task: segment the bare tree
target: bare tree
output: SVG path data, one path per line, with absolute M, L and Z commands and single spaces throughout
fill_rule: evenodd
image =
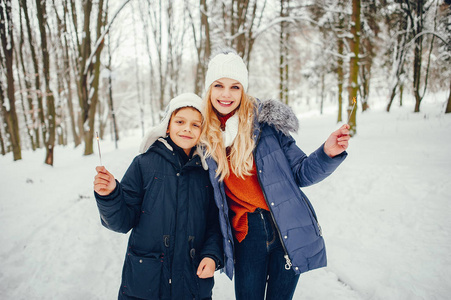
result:
M 85 133 L 84 131 L 85 150 L 84 155 L 89 155 L 93 153 L 94 130 L 96 110 L 98 103 L 98 96 L 100 73 L 100 58 L 104 43 L 103 37 L 101 39 L 102 32 L 102 28 L 105 24 L 105 20 L 103 12 L 103 6 L 104 2 L 103 0 L 99 0 L 98 5 L 96 31 L 96 39 L 97 43 L 94 52 L 90 53 L 83 73 L 83 77 L 86 81 L 84 83 L 87 94 L 84 94 L 89 110 L 87 114 L 88 119 L 84 119 L 84 125 Z
M 360 83 L 359 90 L 360 98 L 362 106 L 362 111 L 368 110 L 369 106 L 368 102 L 370 94 L 370 82 L 372 77 L 373 61 L 378 50 L 378 35 L 380 31 L 379 25 L 377 21 L 379 16 L 378 12 L 380 8 L 377 5 L 377 1 L 364 1 L 364 4 L 362 8 L 362 16 L 364 20 L 364 26 L 361 26 L 361 42 L 359 64 L 359 76 L 361 84 Z
M 279 94 L 280 100 L 287 104 L 289 103 L 289 85 L 288 87 L 289 79 L 289 31 L 287 30 L 288 22 L 284 20 L 289 16 L 289 0 L 280 0 L 280 18 L 285 21 L 280 22 L 279 52 Z
M 337 79 L 338 101 L 338 106 L 337 123 L 342 121 L 343 96 L 343 88 L 345 80 L 344 77 L 344 63 L 343 59 L 345 54 L 344 49 L 345 49 L 344 31 L 344 19 L 345 17 L 343 13 L 339 13 L 338 17 L 337 36 L 337 60 L 336 67 Z M 342 1 L 339 1 L 338 6 L 343 8 Z
M 136 29 L 136 25 L 137 21 L 135 17 L 135 11 L 132 5 L 133 23 L 133 30 L 135 39 L 134 48 L 135 56 L 134 60 L 135 64 L 135 79 L 137 94 L 137 100 L 139 107 L 139 114 L 141 126 L 141 133 L 142 137 L 143 137 L 145 133 L 144 110 L 144 100 L 142 94 L 143 93 L 141 89 L 142 85 L 142 83 L 140 77 L 140 73 L 142 72 L 140 69 L 139 57 L 138 52 L 138 40 L 137 42 L 138 37 Z
M 210 29 L 211 27 L 208 20 L 208 14 L 209 14 L 206 0 L 199 0 L 199 16 L 195 15 L 192 11 L 191 7 L 187 3 L 186 7 L 191 23 L 193 37 L 196 50 L 197 58 L 197 65 L 195 73 L 194 92 L 197 94 L 201 94 L 204 87 L 204 79 L 206 75 L 206 72 L 208 61 L 211 55 L 211 48 Z M 196 19 L 200 20 L 198 27 L 197 28 L 197 24 Z
M 387 57 L 386 64 L 388 70 L 389 77 L 388 81 L 390 94 L 389 94 L 387 107 L 385 111 L 389 112 L 394 99 L 399 89 L 400 93 L 400 97 L 402 100 L 402 93 L 405 77 L 406 77 L 405 66 L 407 55 L 407 46 L 409 39 L 410 25 L 400 10 L 384 10 L 392 13 L 385 14 L 384 19 L 390 39 L 385 43 L 386 51 L 384 57 Z
M 69 11 L 69 6 L 66 0 L 64 1 L 62 18 L 58 15 L 57 6 L 54 0 L 52 0 L 58 26 L 59 38 L 59 46 L 61 54 L 62 63 L 60 67 L 62 86 L 61 88 L 64 90 L 65 100 L 67 107 L 71 131 L 73 139 L 74 145 L 76 147 L 81 144 L 80 134 L 78 129 L 73 101 L 72 85 L 74 72 L 71 63 L 71 52 L 73 52 L 68 36 L 70 35 L 69 29 L 66 23 L 70 20 Z
M 360 19 L 361 9 L 361 4 L 360 0 L 352 0 L 352 20 L 351 31 L 352 37 L 350 40 L 350 47 L 352 54 L 350 61 L 350 65 L 348 93 L 348 114 L 350 129 L 350 135 L 352 136 L 357 133 L 356 125 L 357 127 L 356 118 L 356 109 L 352 109 L 355 103 L 359 86 L 358 80 L 359 64 L 360 41 L 361 29 L 361 23 Z M 357 103 L 355 107 L 357 108 Z
M 436 26 L 436 18 L 438 6 L 438 1 L 417 0 L 419 1 L 403 0 L 401 4 L 401 8 L 406 16 L 407 20 L 410 24 L 412 35 L 413 36 L 411 42 L 414 46 L 413 77 L 413 90 L 415 98 L 415 107 L 414 112 L 420 112 L 420 105 L 425 95 L 428 83 L 430 63 L 434 44 L 434 39 L 437 37 L 442 38 L 435 32 Z M 430 42 L 428 58 L 425 67 L 423 68 L 424 41 L 426 35 L 430 35 Z M 428 24 L 425 22 L 426 16 L 435 6 L 435 11 L 433 20 L 433 28 L 427 28 Z M 422 78 L 424 82 L 422 84 Z
M 1 99 L 2 111 L 7 127 L 12 148 L 13 156 L 14 161 L 22 159 L 21 154 L 21 150 L 19 128 L 15 104 L 15 96 L 13 62 L 13 56 L 14 40 L 12 31 L 11 0 L 2 0 L 0 3 L 0 15 L 1 19 L 0 24 L 0 35 L 3 53 L 4 62 L 6 69 L 7 90 L 6 92 L 7 100 L 6 102 L 2 93 Z
M 349 32 L 350 22 L 347 20 L 351 17 L 351 12 L 347 4 L 342 0 L 338 1 L 318 1 L 308 7 L 308 11 L 312 19 L 311 23 L 314 25 L 321 35 L 320 47 L 322 51 L 319 51 L 318 58 L 315 62 L 315 67 L 321 74 L 317 73 L 320 79 L 321 85 L 321 102 L 324 102 L 325 86 L 324 82 L 325 78 L 325 73 L 336 73 L 338 111 L 337 116 L 337 122 L 342 122 L 343 106 L 343 98 L 344 88 L 346 84 L 345 79 L 346 72 L 345 65 L 349 58 L 349 45 L 347 39 Z
M 443 48 L 444 48 L 444 52 L 448 54 L 445 60 L 448 62 L 448 66 L 451 62 L 451 9 L 451 1 L 447 0 L 443 5 L 443 11 L 446 11 L 445 16 L 443 19 L 444 26 L 445 30 L 445 36 L 448 43 L 444 43 Z M 446 108 L 445 113 L 451 113 L 451 79 L 450 79 L 448 99 Z
M 33 98 L 30 94 L 32 87 L 28 74 L 24 56 L 25 41 L 23 24 L 22 15 L 22 10 L 19 10 L 20 30 L 19 48 L 17 49 L 18 53 L 15 58 L 19 57 L 20 61 L 16 63 L 18 71 L 21 68 L 23 76 L 18 76 L 20 84 L 20 78 L 24 80 L 25 89 L 21 88 L 22 106 L 25 123 L 27 129 L 27 133 L 29 137 L 32 150 L 36 150 L 38 145 L 37 145 L 36 141 L 39 135 L 39 128 L 37 119 L 37 115 L 35 112 L 35 106 L 33 102 Z M 26 97 L 27 101 L 22 98 Z M 25 102 L 27 103 L 28 107 L 26 107 Z
M 249 63 L 254 44 L 257 37 L 267 29 L 280 23 L 280 19 L 270 24 L 261 25 L 264 17 L 264 13 L 267 1 L 247 0 L 233 0 L 229 1 L 223 1 L 222 12 L 222 24 L 218 23 L 214 25 L 218 28 L 218 32 L 223 34 L 219 36 L 221 39 L 221 44 L 224 40 L 226 42 L 225 46 L 234 48 L 243 59 L 248 66 Z
M 26 102 L 24 98 L 26 94 L 23 90 L 27 89 L 27 91 L 30 85 L 26 78 L 25 74 L 21 76 L 19 68 L 16 68 L 17 78 L 17 82 L 19 86 L 19 92 L 18 94 L 20 98 L 20 101 L 17 101 L 21 104 L 23 118 L 26 126 L 26 130 L 31 143 L 32 150 L 36 150 L 35 145 L 33 137 L 32 128 L 31 128 L 28 114 L 29 114 L 28 110 L 25 106 Z M 24 64 L 19 63 L 19 58 L 17 57 L 23 57 L 23 55 L 19 55 L 17 52 L 17 48 L 14 48 L 14 54 L 16 67 Z M 25 89 L 24 89 L 22 85 L 23 80 L 26 87 Z
M 4 122 L 3 121 L 2 114 L 0 114 L 0 150 L 2 155 L 6 155 L 5 142 L 3 136 L 3 126 Z M 3 98 L 3 91 L 0 83 L 0 98 Z M 3 100 L 1 99 L 0 103 L 3 103 Z
M 107 45 L 108 51 L 108 62 L 106 66 L 109 72 L 108 75 L 108 105 L 112 121 L 112 129 L 115 143 L 115 147 L 117 150 L 118 146 L 118 142 L 119 138 L 118 129 L 116 119 L 116 113 L 114 107 L 113 97 L 112 82 L 112 59 L 111 46 L 110 35 L 108 35 L 108 41 Z
M 47 43 L 47 24 L 46 20 L 47 16 L 46 9 L 46 1 L 36 0 L 37 13 L 41 43 L 41 51 L 43 63 L 43 70 L 45 87 L 46 109 L 47 113 L 46 116 L 47 132 L 48 134 L 44 142 L 46 149 L 45 163 L 49 165 L 53 165 L 53 158 L 56 134 L 55 128 L 56 122 L 56 113 L 53 93 L 50 87 L 50 58 Z
M 24 15 L 27 32 L 28 40 L 33 68 L 33 72 L 29 72 L 34 75 L 34 85 L 35 89 L 34 93 L 29 93 L 29 97 L 36 97 L 37 102 L 37 106 L 35 109 L 37 112 L 39 122 L 35 122 L 35 137 L 36 147 L 39 148 L 42 146 L 41 141 L 41 130 L 42 132 L 42 140 L 46 140 L 47 136 L 47 128 L 45 120 L 43 100 L 42 96 L 43 94 L 41 91 L 41 83 L 39 63 L 37 53 L 35 46 L 34 35 L 32 31 L 33 26 L 29 17 L 27 0 L 20 0 L 21 7 L 23 11 Z

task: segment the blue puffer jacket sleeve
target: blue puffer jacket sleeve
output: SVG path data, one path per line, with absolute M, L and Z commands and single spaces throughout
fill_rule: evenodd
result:
M 96 193 L 95 196 L 101 219 L 102 225 L 111 230 L 122 233 L 126 233 L 138 223 L 139 219 L 139 212 L 143 199 L 142 178 L 139 163 L 139 156 L 133 160 L 120 183 L 116 180 L 116 188 L 112 193 L 106 196 L 102 196 Z
M 341 153 L 341 154 L 331 158 L 324 152 L 324 144 L 322 145 L 308 156 L 296 145 L 295 141 L 291 136 L 287 136 L 283 134 L 278 134 L 279 142 L 289 163 L 296 181 L 299 187 L 305 187 L 320 182 L 334 172 L 336 168 L 340 165 L 347 156 L 346 152 Z

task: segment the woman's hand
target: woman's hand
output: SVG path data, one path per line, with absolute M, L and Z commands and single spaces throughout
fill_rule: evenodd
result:
M 198 277 L 203 279 L 213 277 L 216 266 L 216 265 L 215 261 L 212 258 L 206 257 L 200 262 L 198 269 L 197 268 L 197 273 Z
M 333 157 L 340 154 L 345 151 L 348 147 L 348 143 L 350 138 L 349 132 L 350 126 L 347 124 L 342 125 L 339 129 L 332 133 L 326 141 L 324 145 L 324 150 L 327 155 L 332 158 Z
M 105 167 L 101 166 L 97 166 L 96 168 L 97 174 L 94 179 L 94 190 L 100 195 L 105 196 L 110 194 L 116 187 L 116 182 L 114 177 L 111 173 L 107 171 Z

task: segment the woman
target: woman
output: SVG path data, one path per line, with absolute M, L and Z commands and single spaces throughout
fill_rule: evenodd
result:
M 205 99 L 204 125 L 200 141 L 205 147 L 210 177 L 214 190 L 215 199 L 219 211 L 225 258 L 225 272 L 231 279 L 235 268 L 235 293 L 238 300 L 264 299 L 266 290 L 266 299 L 292 299 L 300 273 L 326 265 L 326 254 L 320 226 L 311 204 L 300 188 L 319 182 L 332 173 L 345 158 L 349 139 L 349 125 L 345 125 L 331 134 L 324 144 L 308 156 L 298 148 L 289 133 L 298 129 L 298 122 L 292 110 L 278 101 L 273 100 L 261 102 L 246 93 L 248 85 L 248 71 L 241 58 L 232 51 L 226 51 L 213 57 L 209 64 L 205 82 L 207 93 Z

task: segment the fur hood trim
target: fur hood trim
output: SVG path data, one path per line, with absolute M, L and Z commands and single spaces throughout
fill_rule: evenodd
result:
M 257 121 L 260 123 L 265 123 L 272 126 L 277 130 L 288 136 L 292 132 L 297 132 L 299 128 L 299 121 L 291 107 L 288 106 L 278 100 L 269 99 L 269 100 L 260 101 L 259 110 Z

